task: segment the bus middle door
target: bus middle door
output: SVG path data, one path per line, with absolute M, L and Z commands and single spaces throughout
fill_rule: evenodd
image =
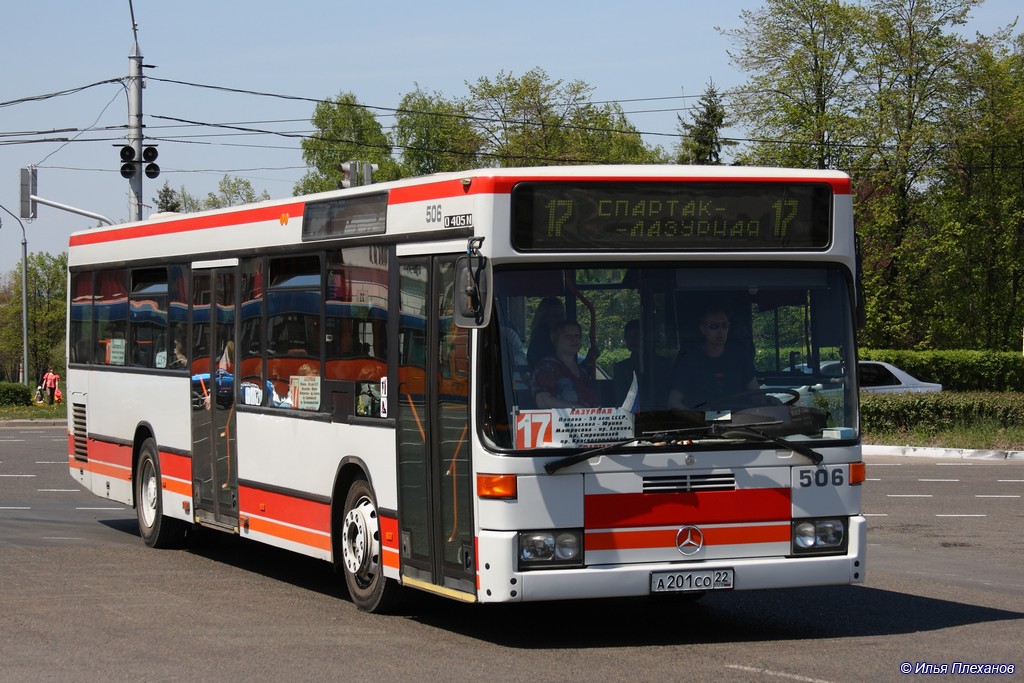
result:
M 221 527 L 237 527 L 238 518 L 237 452 L 236 447 L 234 399 L 235 347 L 234 336 L 236 312 L 237 264 L 219 263 L 214 266 L 193 263 L 192 302 L 192 465 L 194 514 L 198 520 Z
M 399 506 L 403 582 L 470 600 L 475 593 L 475 565 L 470 430 L 469 330 L 455 328 L 452 316 L 455 256 L 402 259 L 400 266 L 401 308 L 399 338 L 399 387 L 397 398 Z

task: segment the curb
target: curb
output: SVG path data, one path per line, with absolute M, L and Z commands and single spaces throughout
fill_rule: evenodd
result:
M 891 456 L 914 457 L 998 460 L 1024 460 L 1024 451 L 984 450 L 960 449 L 929 447 L 897 446 L 865 445 L 862 447 L 864 456 Z
M 57 426 L 66 427 L 68 422 L 64 419 L 45 419 L 41 420 L 23 419 L 15 419 L 11 420 L 0 420 L 0 428 L 29 427 L 55 427 Z

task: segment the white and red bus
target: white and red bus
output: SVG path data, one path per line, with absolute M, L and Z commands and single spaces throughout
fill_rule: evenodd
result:
M 469 602 L 511 602 L 845 584 L 863 581 L 866 569 L 855 335 L 859 301 L 850 179 L 839 172 L 725 167 L 581 166 L 553 168 L 487 169 L 431 176 L 78 232 L 70 238 L 68 389 L 70 474 L 97 495 L 136 507 L 142 540 L 155 547 L 180 545 L 197 524 L 321 559 L 340 567 L 355 605 L 370 611 L 385 610 L 406 586 Z M 542 320 L 549 310 L 575 325 Z

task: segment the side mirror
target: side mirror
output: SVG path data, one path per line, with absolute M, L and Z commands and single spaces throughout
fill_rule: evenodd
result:
M 491 289 L 492 271 L 489 259 L 476 252 L 460 257 L 455 264 L 454 321 L 459 328 L 483 328 L 489 323 L 492 307 Z

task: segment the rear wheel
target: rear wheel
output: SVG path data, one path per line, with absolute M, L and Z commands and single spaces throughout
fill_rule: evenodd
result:
M 180 520 L 164 517 L 162 509 L 161 480 L 159 464 L 159 453 L 154 439 L 149 437 L 141 445 L 135 485 L 135 501 L 140 534 L 147 546 L 156 548 L 177 547 L 183 542 L 188 526 Z
M 400 588 L 395 582 L 384 577 L 383 572 L 381 539 L 379 515 L 374 494 L 368 480 L 358 479 L 353 482 L 346 497 L 339 539 L 335 549 L 340 551 L 345 580 L 353 603 L 361 610 L 369 612 L 387 612 L 397 605 Z

